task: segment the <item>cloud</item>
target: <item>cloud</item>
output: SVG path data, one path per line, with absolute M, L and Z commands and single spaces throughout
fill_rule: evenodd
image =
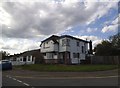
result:
M 116 25 L 112 25 L 106 26 L 103 28 L 101 32 L 103 33 L 111 31 L 114 31 L 114 33 L 117 29 L 118 27 L 117 23 Z
M 90 41 L 91 39 L 93 46 L 93 48 L 98 44 L 102 42 L 103 39 L 96 36 L 91 36 L 93 35 L 89 36 L 75 36 L 75 37 L 86 40 Z
M 20 52 L 25 50 L 39 48 L 40 41 L 44 39 L 53 34 L 61 34 L 65 32 L 66 31 L 70 31 L 72 32 L 75 26 L 79 25 L 83 25 L 86 26 L 94 22 L 98 19 L 107 14 L 111 8 L 116 8 L 117 6 L 117 2 L 90 2 L 86 0 L 82 2 L 80 1 L 82 0 L 43 0 L 27 1 L 29 0 L 21 1 L 17 1 L 9 2 L 9 0 L 6 0 L 6 2 L 2 2 L 2 7 L 0 7 L 0 28 L 2 28 L 2 31 L 0 31 L 0 35 L 2 35 L 2 37 L 3 41 L 0 41 L 0 48 L 3 50 L 11 51 L 13 53 Z M 100 41 L 98 37 L 98 40 L 95 36 L 91 37 L 89 36 L 87 37 L 88 39 L 90 38 L 95 40 L 97 44 Z M 86 33 L 88 32 L 92 32 L 98 29 L 94 29 L 88 28 Z M 82 30 L 83 29 L 79 30 L 82 31 Z
M 89 33 L 94 32 L 98 30 L 97 28 L 89 28 L 91 27 L 87 28 L 86 32 L 87 31 Z
M 118 17 L 116 17 L 113 21 L 112 20 L 110 25 L 106 25 L 102 28 L 101 32 L 104 33 L 111 31 L 115 32 L 116 31 L 117 31 L 119 23 L 118 25 L 118 19 L 120 19 L 119 16 L 120 18 L 119 14 Z
M 89 2 L 85 4 L 84 2 L 79 2 L 81 1 L 77 0 L 71 2 L 67 0 L 63 1 L 56 2 L 52 2 L 55 0 L 51 1 L 44 2 L 3 2 L 2 9 L 2 15 L 5 18 L 1 19 L 5 21 L 3 23 L 2 21 L 3 36 L 7 37 L 20 38 L 29 38 L 38 37 L 38 35 L 48 35 L 55 34 L 75 26 L 76 25 L 82 25 L 88 23 L 90 24 L 92 22 L 99 18 L 108 13 L 109 9 L 113 7 L 114 9 L 115 3 L 112 3 L 114 2 L 107 4 L 109 3 L 95 2 Z M 95 7 L 97 8 L 94 8 Z
M 92 2 L 88 0 L 85 0 L 88 2 L 85 3 L 86 9 L 86 11 L 90 14 L 88 15 L 92 15 L 89 17 L 89 21 L 86 23 L 89 24 L 100 18 L 108 13 L 111 8 L 116 8 L 117 9 L 116 5 L 117 7 L 117 3 L 115 2 L 98 2 L 100 3 L 93 1 L 95 2 Z M 92 14 L 93 13 L 95 14 Z
M 10 51 L 11 50 L 16 52 L 12 53 L 10 54 L 12 54 L 25 51 L 28 50 L 34 49 L 38 49 L 40 44 L 41 43 L 36 41 L 38 40 L 34 41 L 36 40 L 32 39 L 34 40 L 24 39 L 13 38 L 15 39 L 11 38 L 4 38 L 4 39 L 1 43 L 0 41 L 0 46 L 1 50 Z

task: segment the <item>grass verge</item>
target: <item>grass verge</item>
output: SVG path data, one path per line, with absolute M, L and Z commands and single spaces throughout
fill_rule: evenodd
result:
M 98 71 L 102 71 L 109 70 L 118 69 L 118 65 L 55 65 L 41 64 L 32 64 L 34 65 L 29 65 L 15 66 L 16 69 L 30 70 L 34 71 L 47 72 L 87 72 Z

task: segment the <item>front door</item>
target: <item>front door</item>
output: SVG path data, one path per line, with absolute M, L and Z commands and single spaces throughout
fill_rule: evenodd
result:
M 70 56 L 70 52 L 64 52 L 60 53 L 60 63 L 63 64 L 70 64 L 71 63 Z
M 66 52 L 64 53 L 65 55 L 64 60 L 65 64 L 70 64 L 71 60 L 70 62 L 70 52 Z

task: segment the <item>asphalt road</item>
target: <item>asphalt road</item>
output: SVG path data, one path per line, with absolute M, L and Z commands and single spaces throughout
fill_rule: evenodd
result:
M 9 75 L 3 75 L 2 78 L 2 86 L 32 86 L 30 87 L 32 88 L 32 87 L 35 88 L 35 86 L 117 86 L 118 84 L 118 77 L 114 76 L 108 77 L 90 77 L 86 78 L 78 77 L 24 77 L 20 76 L 16 77 L 13 76 L 8 74 Z

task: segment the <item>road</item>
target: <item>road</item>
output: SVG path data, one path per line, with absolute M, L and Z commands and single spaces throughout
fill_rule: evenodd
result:
M 93 77 L 89 78 L 78 78 L 74 77 L 76 78 L 72 77 L 74 78 L 70 77 L 72 78 L 67 77 L 59 78 L 60 77 L 56 78 L 46 78 L 48 77 L 40 78 L 32 78 L 32 77 L 30 78 L 20 77 L 4 76 L 3 77 L 2 82 L 2 86 L 117 86 L 118 84 L 118 78 L 113 76 L 114 77 L 101 77 L 91 78 Z
M 118 78 L 117 76 L 113 76 L 97 77 L 37 77 L 33 76 L 32 78 L 32 76 L 16 75 L 18 76 L 10 74 L 9 73 L 8 71 L 7 74 L 3 74 L 2 77 L 2 86 L 29 86 L 27 87 L 31 86 L 31 88 L 34 88 L 38 86 L 117 86 L 118 84 Z

